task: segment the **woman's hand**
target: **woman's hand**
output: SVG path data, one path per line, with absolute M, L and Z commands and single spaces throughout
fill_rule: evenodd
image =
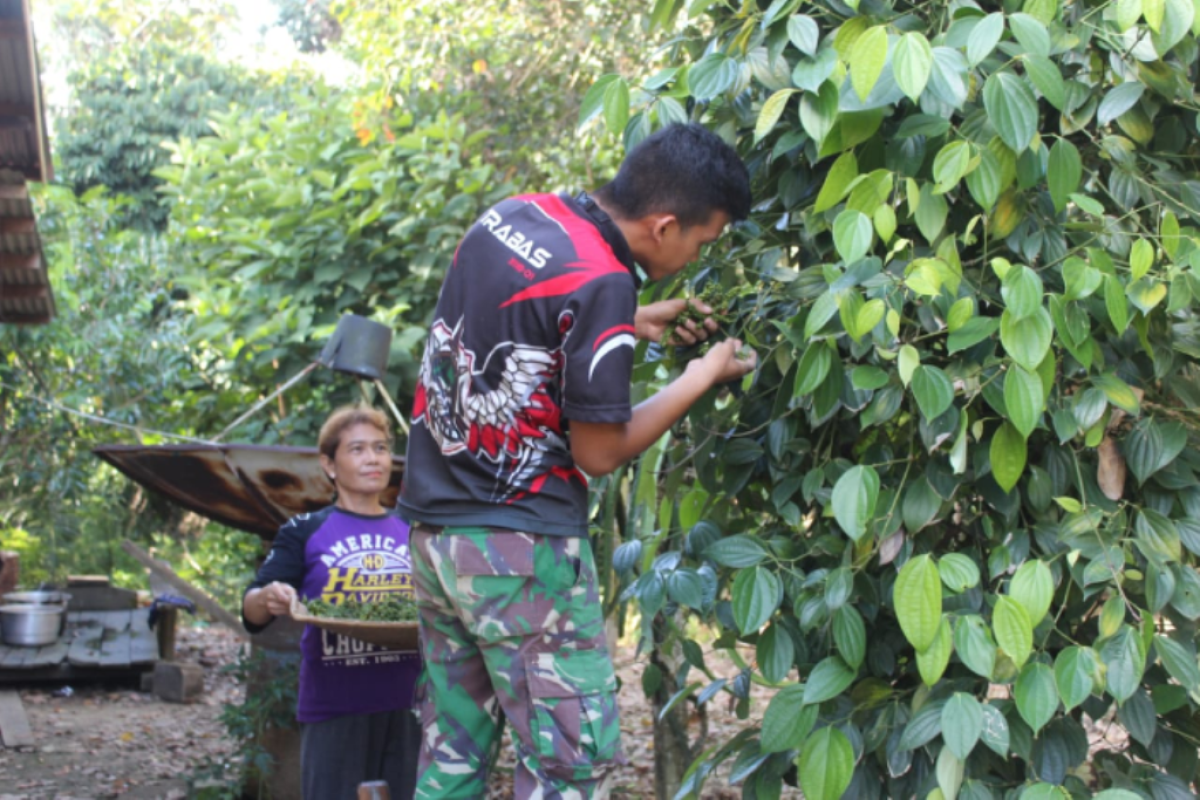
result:
M 672 299 L 649 304 L 638 308 L 635 314 L 635 335 L 639 338 L 670 345 L 689 346 L 705 340 L 718 329 L 718 322 L 708 315 L 713 314 L 713 309 L 707 305 L 694 299 Z M 689 319 L 675 329 L 675 334 L 666 342 L 661 341 L 667 329 L 679 316 L 689 304 L 698 312 L 706 316 L 701 325 Z
M 276 581 L 266 586 L 261 589 L 262 599 L 267 611 L 273 616 L 290 616 L 292 601 L 297 597 L 296 590 L 290 585 Z
M 296 590 L 289 584 L 276 581 L 246 593 L 243 602 L 243 613 L 247 621 L 256 625 L 265 625 L 277 616 L 291 616 L 291 602 L 297 597 Z

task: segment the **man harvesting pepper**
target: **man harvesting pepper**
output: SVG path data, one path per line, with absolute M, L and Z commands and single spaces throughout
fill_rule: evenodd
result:
M 595 567 L 588 538 L 586 477 L 604 475 L 646 450 L 710 388 L 745 375 L 756 366 L 753 352 L 739 358 L 740 340 L 722 340 L 658 393 L 633 408 L 630 397 L 635 338 L 658 340 L 687 304 L 679 299 L 637 308 L 637 263 L 652 281 L 676 275 L 732 222 L 747 217 L 751 201 L 747 170 L 732 148 L 700 125 L 674 125 L 648 138 L 629 153 L 613 181 L 590 195 L 531 194 L 507 199 L 485 213 L 462 239 L 441 291 L 423 360 L 399 512 L 412 523 L 413 567 L 426 669 L 421 710 L 424 733 L 416 797 L 446 799 L 484 797 L 490 759 L 502 733 L 502 713 L 512 723 L 517 750 L 516 797 L 591 798 L 605 795 L 611 770 L 621 760 L 615 677 L 607 649 Z M 705 338 L 715 325 L 688 323 L 675 333 L 685 343 Z

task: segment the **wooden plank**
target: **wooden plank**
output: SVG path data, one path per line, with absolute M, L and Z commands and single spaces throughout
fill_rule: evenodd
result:
M 53 643 L 39 647 L 10 647 L 0 650 L 0 668 L 7 669 L 30 669 L 54 665 L 62 661 L 67 654 L 68 644 L 63 638 Z
M 25 711 L 16 691 L 0 691 L 0 735 L 6 748 L 11 748 L 34 745 L 34 740 Z
M 41 272 L 42 268 L 42 258 L 40 253 L 36 252 L 28 253 L 8 253 L 0 254 L 0 270 L 23 270 Z
M 65 638 L 61 638 L 56 642 L 37 649 L 36 654 L 26 660 L 22 666 L 27 669 L 51 666 L 59 664 L 66 658 L 69 648 L 69 641 Z
M 70 575 L 67 579 L 67 583 L 68 589 L 75 588 L 98 587 L 106 587 L 111 585 L 110 577 L 104 575 Z
M 28 200 L 28 189 L 24 183 L 15 183 L 11 184 L 0 184 L 0 200 Z M 0 115 L 7 116 L 32 116 L 33 109 L 32 105 L 17 105 L 6 103 L 0 103 Z
M 105 666 L 128 666 L 130 662 L 130 620 L 132 612 L 128 611 L 108 611 L 104 615 L 105 634 L 102 641 L 98 664 Z
M 215 619 L 237 633 L 242 638 L 249 638 L 239 619 L 222 607 L 207 593 L 182 578 L 168 566 L 154 558 L 133 542 L 124 540 L 121 547 L 154 574 L 160 577 Z
M 105 629 L 100 623 L 81 623 L 75 627 L 68 649 L 67 660 L 70 665 L 96 665 L 98 660 L 103 640 Z
M 52 666 L 20 669 L 8 669 L 0 668 L 0 688 L 7 684 L 17 684 L 24 686 L 34 683 L 68 683 L 95 679 L 100 680 L 135 679 L 147 671 L 147 665 L 143 664 L 129 667 L 116 667 L 80 666 L 72 665 L 64 661 Z
M 7 668 L 20 668 L 25 662 L 27 650 L 35 649 L 18 646 L 3 646 L 0 650 L 0 667 Z
M 18 17 L 0 19 L 0 39 L 24 39 L 27 37 L 24 19 Z
M 105 628 L 115 633 L 129 630 L 131 617 L 133 610 L 113 610 L 82 612 L 89 614 L 91 618 L 103 625 Z
M 81 666 L 125 667 L 131 664 L 131 639 L 130 628 L 133 611 L 121 610 L 117 611 L 83 611 L 71 613 L 77 624 L 66 656 L 70 665 Z
M 32 234 L 36 233 L 36 221 L 32 218 L 0 218 L 0 233 L 5 234 Z
M 117 631 L 107 628 L 98 661 L 101 666 L 128 666 L 131 662 L 131 633 L 127 630 Z
M 130 624 L 131 641 L 130 646 L 130 664 L 154 662 L 160 658 L 159 639 L 156 633 L 149 628 L 149 608 L 136 609 L 131 615 Z M 158 621 L 159 627 L 165 623 L 161 616 Z
M 69 619 L 72 615 L 79 626 L 96 626 L 105 627 L 106 616 L 109 612 L 106 610 L 81 610 L 76 612 L 69 612 Z
M 15 647 L 0 645 L 0 675 L 15 675 L 17 669 L 40 673 L 60 667 L 100 667 L 115 670 L 137 664 L 152 663 L 158 659 L 158 641 L 148 625 L 149 608 L 125 611 L 93 611 L 69 613 L 67 630 L 57 642 L 40 647 Z
M 49 296 L 49 287 L 45 286 L 25 285 L 5 285 L 3 290 L 6 298 L 19 299 L 43 299 Z
M 131 630 L 130 659 L 130 664 L 149 663 L 159 660 L 160 656 L 158 640 L 150 630 Z
M 20 325 L 39 325 L 48 323 L 51 319 L 51 315 L 44 313 L 31 314 L 18 312 L 9 306 L 0 305 L 0 322 L 9 323 Z M 4 286 L 0 284 L 0 291 Z
M 36 112 L 33 104 L 17 103 L 6 102 L 8 103 L 0 103 L 0 116 L 7 117 L 13 117 L 28 118 L 23 121 L 29 125 Z M 18 187 L 24 189 L 24 185 L 10 185 L 12 188 L 6 187 L 7 192 L 0 194 L 0 198 L 7 199 L 26 199 L 28 195 L 12 196 L 12 190 Z

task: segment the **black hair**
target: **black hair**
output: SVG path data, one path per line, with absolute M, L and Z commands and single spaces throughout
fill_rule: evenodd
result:
M 699 124 L 671 124 L 642 141 L 627 155 L 614 180 L 594 192 L 608 208 L 624 219 L 638 219 L 652 213 L 673 213 L 684 228 L 707 222 L 713 212 L 724 211 L 733 222 L 745 219 L 750 212 L 751 196 L 747 169 L 733 148 L 715 134 Z

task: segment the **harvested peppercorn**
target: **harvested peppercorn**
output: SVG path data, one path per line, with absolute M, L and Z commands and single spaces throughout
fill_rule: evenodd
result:
M 344 602 L 335 604 L 319 599 L 309 601 L 306 605 L 309 614 L 317 617 L 378 622 L 412 622 L 417 620 L 418 613 L 415 601 L 408 597 L 390 597 L 382 601 L 370 603 L 361 603 L 355 599 L 348 599 Z

